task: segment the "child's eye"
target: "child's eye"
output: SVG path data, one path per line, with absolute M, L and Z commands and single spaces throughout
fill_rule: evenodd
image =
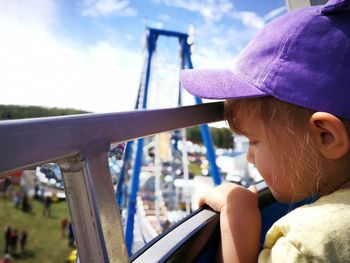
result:
M 254 146 L 259 142 L 255 141 L 249 141 L 249 144 L 250 146 Z

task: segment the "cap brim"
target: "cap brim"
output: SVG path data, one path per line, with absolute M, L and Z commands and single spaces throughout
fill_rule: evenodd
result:
M 212 99 L 252 98 L 257 97 L 265 96 L 269 96 L 269 95 L 255 87 L 254 85 L 240 78 L 232 72 L 228 70 L 199 70 L 189 69 L 187 70 L 182 70 L 180 73 L 180 80 L 184 88 L 190 93 L 201 98 Z

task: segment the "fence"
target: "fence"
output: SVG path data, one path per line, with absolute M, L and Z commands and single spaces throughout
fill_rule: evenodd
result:
M 123 233 L 108 164 L 108 152 L 111 143 L 122 142 L 162 132 L 223 120 L 223 101 L 205 104 L 167 109 L 138 111 L 104 114 L 90 114 L 7 121 L 0 121 L 0 179 L 5 177 L 9 174 L 44 163 L 53 161 L 57 162 L 62 170 L 66 196 L 75 234 L 79 258 L 83 262 L 128 262 L 128 258 L 124 240 Z

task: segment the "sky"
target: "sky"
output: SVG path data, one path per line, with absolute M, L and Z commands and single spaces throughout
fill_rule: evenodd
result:
M 129 111 L 134 109 L 143 64 L 146 57 L 145 41 L 146 27 L 150 27 L 186 33 L 190 32 L 193 36 L 192 61 L 195 68 L 232 68 L 240 51 L 267 22 L 286 12 L 284 0 L 102 0 L 0 0 L 0 104 L 11 105 L 29 105 L 77 109 L 100 113 L 105 112 Z M 179 60 L 178 56 L 179 48 L 175 39 L 163 37 L 158 40 L 156 53 L 152 62 L 152 70 L 148 104 L 148 108 L 177 107 Z M 185 105 L 194 104 L 193 98 L 185 93 L 183 101 Z

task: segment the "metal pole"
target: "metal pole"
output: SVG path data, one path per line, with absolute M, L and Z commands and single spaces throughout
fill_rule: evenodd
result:
M 149 84 L 151 69 L 151 64 L 152 58 L 155 48 L 158 35 L 156 35 L 150 28 L 149 31 L 149 35 L 147 39 L 148 51 L 148 57 L 145 82 L 144 96 L 142 106 L 143 110 L 147 108 L 147 100 Z
M 136 213 L 136 209 L 137 195 L 139 187 L 139 178 L 141 170 L 142 160 L 143 147 L 144 143 L 144 139 L 142 138 L 138 140 L 136 155 L 135 164 L 132 177 L 131 187 L 131 191 L 129 199 L 128 206 L 126 228 L 126 235 L 125 233 L 126 244 L 129 256 L 132 254 L 132 249 L 134 229 L 134 218 Z
M 105 143 L 98 143 L 90 145 L 76 157 L 60 162 L 60 166 L 63 172 L 63 177 L 67 199 L 69 209 L 74 228 L 74 232 L 78 250 L 79 258 L 82 262 L 128 262 L 128 260 L 118 208 L 115 201 L 114 191 L 108 164 L 108 154 L 109 144 Z
M 183 172 L 184 176 L 185 184 L 183 191 L 184 189 L 184 193 L 186 208 L 186 213 L 187 215 L 190 214 L 190 202 L 189 183 L 189 178 L 188 161 L 186 133 L 186 131 L 185 129 L 181 129 L 182 141 L 183 146 L 182 151 Z
M 116 195 L 117 202 L 120 209 L 124 208 L 123 207 L 123 203 L 125 202 L 123 195 L 123 186 L 125 182 L 125 175 L 127 171 L 127 166 L 129 165 L 130 161 L 130 157 L 131 157 L 133 141 L 129 141 L 126 145 L 124 156 L 123 164 L 118 180 Z
M 136 202 L 137 194 L 139 187 L 139 178 L 142 164 L 143 144 L 143 139 L 139 139 L 138 141 L 133 173 L 132 175 L 131 190 L 128 204 L 127 217 L 126 228 L 125 232 L 127 249 L 130 256 L 132 253 L 133 238 L 134 230 L 134 219 L 136 212 Z M 151 64 L 153 52 L 156 43 L 152 43 L 156 40 L 151 30 L 149 30 L 149 34 L 147 38 L 147 48 L 148 54 L 146 71 L 145 76 L 145 85 L 143 94 L 142 107 L 144 110 L 147 106 L 147 99 L 151 68 Z M 141 105 L 137 105 L 138 109 Z
M 131 255 L 132 251 L 134 223 L 134 219 L 136 211 L 136 201 L 137 193 L 139 189 L 139 178 L 142 164 L 143 144 L 143 139 L 138 139 L 138 142 L 136 156 L 132 178 L 132 184 L 127 213 L 126 232 L 125 234 L 126 238 L 126 243 L 129 255 Z M 142 103 L 142 108 L 146 110 L 147 104 L 147 99 L 149 83 L 151 70 L 151 66 L 152 56 L 155 49 L 156 44 L 157 36 L 150 28 L 149 33 L 147 40 L 148 50 L 148 58 L 146 72 L 145 82 L 144 95 Z
M 160 224 L 160 202 L 162 198 L 162 194 L 160 185 L 161 173 L 161 168 L 162 162 L 161 164 L 160 147 L 160 135 L 158 134 L 156 135 L 155 136 L 155 213 L 158 221 Z
M 216 158 L 212 140 L 210 133 L 209 128 L 207 124 L 200 126 L 200 129 L 203 141 L 206 147 L 207 151 L 207 156 L 210 166 L 210 173 L 213 179 L 215 185 L 219 185 L 222 182 L 220 174 L 219 169 L 216 163 Z M 191 60 L 190 47 L 187 43 L 187 41 L 183 41 L 182 43 L 183 43 L 182 47 L 184 50 L 184 57 L 186 62 L 187 68 L 192 69 L 193 65 Z M 196 104 L 202 104 L 202 99 L 196 96 L 195 95 L 195 100 Z

